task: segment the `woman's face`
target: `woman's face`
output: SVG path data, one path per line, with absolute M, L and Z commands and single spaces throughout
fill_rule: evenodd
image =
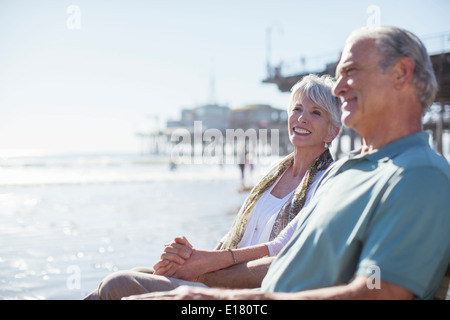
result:
M 329 131 L 330 125 L 330 118 L 328 112 L 314 103 L 305 95 L 301 95 L 301 96 L 289 111 L 289 118 L 288 122 L 290 142 L 297 148 L 320 148 L 325 150 L 324 143 L 330 143 L 334 137 Z

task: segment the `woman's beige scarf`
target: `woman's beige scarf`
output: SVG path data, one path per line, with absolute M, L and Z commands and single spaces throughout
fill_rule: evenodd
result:
M 258 200 L 279 178 L 293 163 L 294 159 L 294 154 L 292 153 L 285 158 L 265 176 L 261 180 L 251 191 L 237 215 L 230 230 L 225 237 L 220 249 L 236 249 L 244 234 L 250 213 L 255 204 Z M 328 148 L 314 161 L 305 174 L 301 182 L 295 191 L 279 211 L 273 226 L 269 240 L 272 240 L 282 231 L 304 206 L 308 189 L 315 179 L 316 175 L 321 171 L 326 169 L 333 160 Z

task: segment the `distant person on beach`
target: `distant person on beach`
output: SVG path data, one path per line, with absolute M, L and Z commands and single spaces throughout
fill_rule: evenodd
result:
M 268 172 L 251 191 L 237 215 L 231 228 L 216 248 L 221 257 L 229 259 L 229 265 L 250 260 L 269 255 L 277 254 L 285 242 L 276 239 L 280 233 L 296 216 L 303 207 L 308 203 L 311 191 L 325 171 L 333 161 L 329 148 L 330 144 L 339 132 L 341 112 L 338 99 L 332 95 L 333 80 L 328 74 L 321 77 L 310 75 L 305 77 L 293 87 L 288 108 L 289 117 L 288 126 L 290 140 L 294 147 L 294 152 L 283 159 Z M 131 295 L 159 290 L 169 290 L 183 284 L 182 280 L 154 275 L 152 268 L 139 268 L 129 271 L 123 271 L 112 274 L 103 281 L 98 289 L 85 299 L 117 299 Z M 174 270 L 179 268 L 175 262 L 166 260 L 157 266 L 175 276 Z M 209 266 L 205 272 L 224 267 L 223 263 L 215 266 Z M 238 249 L 260 244 L 248 251 Z M 185 276 L 186 280 L 196 280 L 191 277 Z M 178 238 L 186 243 L 186 239 Z M 273 244 L 263 245 L 269 242 Z
M 246 146 L 245 141 L 240 141 L 240 142 L 237 147 L 236 158 L 239 169 L 241 173 L 241 188 L 245 187 L 245 170 L 247 159 L 248 150 L 247 150 Z
M 290 241 L 276 258 L 266 258 L 238 265 L 204 275 L 201 280 L 208 285 L 216 287 L 218 283 L 227 283 L 227 287 L 235 287 L 237 283 L 259 276 L 260 290 L 207 288 L 184 286 L 169 292 L 151 293 L 133 297 L 139 299 L 410 299 L 430 299 L 434 297 L 450 262 L 450 240 L 448 230 L 450 223 L 450 167 L 448 162 L 430 148 L 428 134 L 422 131 L 421 118 L 426 109 L 433 103 L 437 90 L 437 84 L 429 57 L 421 41 L 413 34 L 400 28 L 380 26 L 363 28 L 352 33 L 347 40 L 336 70 L 337 82 L 332 92 L 341 99 L 343 124 L 358 131 L 364 140 L 361 148 L 333 165 L 320 180 L 307 207 L 300 212 L 303 217 Z
M 248 176 L 246 176 L 246 171 L 251 175 L 254 169 L 253 157 L 252 154 L 250 144 L 246 144 L 245 141 L 241 141 L 237 147 L 236 158 L 239 169 L 241 173 L 241 182 L 240 191 L 248 191 L 252 189 L 248 184 Z

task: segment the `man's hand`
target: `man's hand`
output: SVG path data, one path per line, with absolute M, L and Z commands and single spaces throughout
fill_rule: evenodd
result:
M 200 287 L 181 286 L 174 290 L 166 292 L 157 292 L 133 296 L 124 299 L 139 300 L 237 300 L 260 299 L 265 299 L 267 298 L 264 293 L 246 289 L 237 290 L 227 289 L 206 288 Z
M 415 296 L 406 289 L 394 284 L 383 281 L 381 283 L 381 289 L 371 290 L 367 288 L 367 277 L 361 276 L 357 276 L 351 283 L 344 285 L 309 290 L 289 293 L 281 292 L 273 293 L 247 289 L 223 289 L 196 287 L 182 286 L 172 291 L 164 292 L 158 292 L 128 297 L 127 299 L 177 300 L 262 300 L 276 299 L 287 300 L 327 300 L 331 299 L 348 300 L 359 300 L 366 299 L 373 300 L 380 299 L 384 300 L 401 299 L 411 299 Z

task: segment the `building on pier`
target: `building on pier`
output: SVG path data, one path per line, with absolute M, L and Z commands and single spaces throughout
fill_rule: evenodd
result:
M 188 152 L 194 155 L 200 147 L 200 155 L 213 144 L 232 157 L 236 155 L 239 147 L 239 143 L 243 142 L 249 148 L 255 152 L 254 157 L 272 155 L 284 155 L 291 151 L 287 127 L 287 111 L 275 108 L 266 104 L 255 104 L 233 109 L 228 107 L 215 104 L 207 104 L 190 109 L 186 108 L 181 111 L 180 119 L 167 121 L 165 129 L 138 134 L 143 144 L 142 153 L 170 156 L 174 151 L 175 146 L 182 153 Z

